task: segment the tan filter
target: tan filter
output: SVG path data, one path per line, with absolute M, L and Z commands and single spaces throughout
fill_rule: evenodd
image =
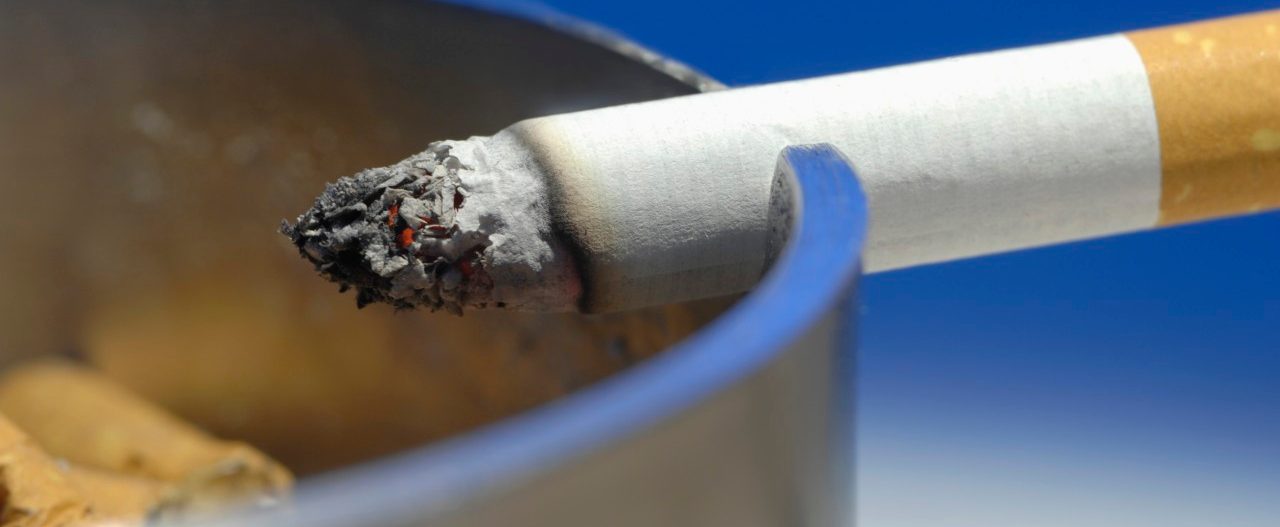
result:
M 1129 37 L 1145 62 L 1158 122 L 1162 165 L 1161 224 L 1171 224 L 1280 207 L 1280 10 L 1257 14 L 1130 33 Z

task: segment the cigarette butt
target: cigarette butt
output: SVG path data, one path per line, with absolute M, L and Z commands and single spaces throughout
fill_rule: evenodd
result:
M 134 525 L 142 524 L 150 515 L 163 508 L 171 493 L 165 484 L 157 481 L 132 475 L 122 474 L 76 465 L 68 465 L 64 472 L 65 477 L 90 505 L 95 520 L 111 524 Z
M 245 501 L 274 502 L 287 497 L 293 478 L 286 469 L 253 447 L 242 443 L 215 439 L 90 370 L 60 361 L 40 361 L 11 368 L 0 379 L 0 410 L 51 454 L 83 466 L 168 483 L 184 496 L 180 501 L 190 508 Z
M 0 527 L 58 527 L 87 523 L 91 514 L 91 506 L 59 468 L 57 464 L 26 435 L 5 418 L 0 415 L 0 504 Z
M 237 485 L 215 485 L 211 480 L 199 478 L 176 485 L 134 475 L 117 473 L 79 465 L 67 464 L 63 475 L 89 504 L 93 521 L 117 525 L 141 525 L 149 521 L 162 520 L 190 520 L 210 517 L 244 498 L 244 489 Z

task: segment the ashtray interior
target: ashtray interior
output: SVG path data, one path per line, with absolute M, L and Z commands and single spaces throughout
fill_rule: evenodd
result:
M 40 354 L 69 356 L 89 363 L 124 385 L 215 434 L 251 442 L 302 475 L 331 469 L 430 442 L 538 405 L 621 370 L 687 336 L 724 309 L 724 300 L 597 317 L 486 312 L 466 315 L 395 313 L 382 305 L 356 310 L 354 297 L 317 278 L 276 231 L 281 220 L 306 208 L 326 182 L 359 169 L 395 162 L 436 139 L 488 134 L 524 117 L 692 93 L 696 88 L 622 54 L 542 25 L 453 5 L 402 0 L 315 0 L 190 2 L 84 2 L 65 0 L 0 3 L 0 289 L 0 360 L 9 365 Z

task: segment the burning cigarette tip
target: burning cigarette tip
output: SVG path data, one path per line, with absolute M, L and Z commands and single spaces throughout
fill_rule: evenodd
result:
M 476 228 L 465 228 L 459 222 L 460 212 L 467 206 L 469 194 L 458 174 L 470 168 L 452 154 L 449 143 L 433 143 L 426 151 L 391 166 L 366 170 L 328 185 L 311 207 L 292 224 L 285 222 L 281 230 L 323 277 L 339 284 L 342 290 L 354 287 L 359 307 L 380 301 L 400 309 L 423 308 L 461 313 L 463 305 L 486 304 L 492 286 L 486 271 L 485 252 L 491 243 L 488 233 Z

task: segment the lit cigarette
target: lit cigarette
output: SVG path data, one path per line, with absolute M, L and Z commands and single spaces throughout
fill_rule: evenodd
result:
M 0 379 L 0 411 L 51 454 L 79 466 L 68 478 L 84 486 L 88 496 L 110 497 L 110 493 L 118 492 L 116 499 L 137 503 L 150 502 L 145 512 L 151 516 L 196 516 L 227 505 L 258 505 L 278 502 L 289 494 L 293 478 L 286 469 L 247 444 L 215 439 L 89 370 L 66 363 L 47 361 L 8 368 Z M 130 519 L 136 517 L 128 503 L 119 502 L 103 511 Z M 145 485 L 138 479 L 157 482 L 159 486 Z
M 459 311 L 466 307 L 601 312 L 735 293 L 749 289 L 765 271 L 770 192 L 776 156 L 788 144 L 833 143 L 857 166 L 872 211 L 865 269 L 874 272 L 1280 207 L 1280 11 L 1214 21 L 547 117 L 520 122 L 490 137 L 434 143 L 427 151 L 391 167 L 365 171 L 330 186 L 311 209 L 283 230 L 323 275 L 358 290 L 358 301 Z

